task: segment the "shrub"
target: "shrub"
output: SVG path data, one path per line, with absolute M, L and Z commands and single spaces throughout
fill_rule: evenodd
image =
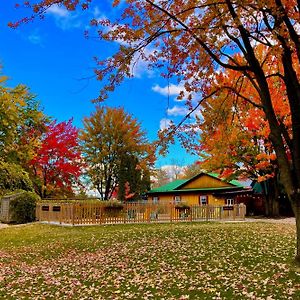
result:
M 35 219 L 36 202 L 40 200 L 40 197 L 36 194 L 32 192 L 25 191 L 16 196 L 15 198 L 10 201 L 10 209 L 11 221 L 18 224 L 30 222 L 34 221 Z
M 110 200 L 106 202 L 105 201 L 104 208 L 108 210 L 114 210 L 112 209 L 118 210 L 122 210 L 124 207 L 124 205 L 120 202 L 116 200 Z
M 190 209 L 190 206 L 188 204 L 181 202 L 175 205 L 175 209 L 183 210 L 186 209 Z
M 123 211 L 124 205 L 122 203 L 116 200 L 110 200 L 104 203 L 104 210 L 107 216 L 112 217 L 119 217 L 121 214 L 122 209 Z

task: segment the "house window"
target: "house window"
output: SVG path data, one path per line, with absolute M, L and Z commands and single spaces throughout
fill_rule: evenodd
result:
M 199 204 L 202 205 L 207 205 L 207 195 L 201 195 L 199 198 Z
M 175 205 L 177 203 L 179 203 L 181 202 L 181 196 L 177 195 L 175 195 L 174 198 Z
M 234 204 L 234 200 L 235 199 L 229 198 L 225 200 L 225 205 L 228 206 L 233 206 Z
M 154 196 L 153 198 L 152 196 L 152 200 L 153 204 L 157 204 L 159 201 L 159 197 L 158 196 Z

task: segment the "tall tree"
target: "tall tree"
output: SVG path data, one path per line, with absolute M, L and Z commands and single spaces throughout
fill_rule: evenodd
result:
M 130 154 L 122 154 L 120 161 L 120 165 L 118 173 L 118 180 L 117 178 L 118 186 L 118 194 L 117 196 L 120 201 L 133 200 L 133 201 L 140 200 L 143 195 L 150 189 L 150 172 L 149 167 L 143 169 L 139 166 L 139 162 L 138 158 L 134 155 Z
M 34 158 L 30 161 L 31 171 L 36 191 L 42 198 L 68 193 L 72 193 L 72 189 L 73 185 L 79 183 L 79 178 L 83 166 L 78 143 L 78 129 L 72 125 L 72 120 L 65 122 L 57 123 L 54 121 L 47 126 L 46 132 L 42 137 L 40 146 L 37 150 Z
M 208 100 L 203 104 L 202 111 L 202 120 L 199 125 L 201 132 L 201 147 L 199 147 L 199 154 L 202 159 L 201 164 L 201 168 L 211 171 L 216 171 L 228 179 L 234 177 L 244 177 L 261 182 L 266 180 L 269 182 L 262 185 L 272 187 L 272 189 L 265 189 L 266 195 L 266 213 L 269 215 L 278 215 L 279 210 L 278 196 L 275 191 L 279 192 L 278 167 L 276 156 L 269 138 L 269 127 L 263 111 L 259 106 L 260 101 L 259 97 L 247 82 L 243 81 L 239 82 L 236 72 L 228 69 L 224 74 L 216 76 L 213 88 L 223 86 L 227 86 L 229 90 L 223 90 L 215 94 L 213 98 Z M 272 100 L 277 116 L 288 130 L 290 130 L 290 111 L 287 105 L 285 95 L 281 92 L 280 82 L 270 82 L 271 92 Z M 250 95 L 255 106 L 241 99 Z M 231 91 L 238 86 L 240 97 L 236 97 Z
M 21 85 L 11 88 L 6 86 L 6 77 L 2 76 L 0 79 L 0 149 L 1 159 L 8 162 L 20 164 L 25 167 L 33 155 L 40 136 L 44 129 L 47 118 L 43 113 L 36 98 L 31 94 L 26 86 Z
M 296 217 L 297 237 L 297 261 L 300 262 L 300 119 L 300 83 L 299 76 L 300 54 L 300 41 L 298 27 L 300 19 L 300 2 L 295 0 L 244 0 L 240 1 L 226 0 L 219 2 L 212 0 L 193 1 L 172 0 L 129 0 L 119 22 L 104 20 L 92 20 L 91 24 L 95 26 L 101 38 L 121 42 L 119 52 L 105 61 L 98 64 L 100 68 L 97 72 L 98 79 L 103 79 L 108 75 L 108 84 L 101 97 L 106 97 L 106 91 L 110 91 L 126 77 L 131 75 L 132 61 L 138 56 L 149 62 L 153 66 L 167 66 L 166 76 L 174 75 L 185 82 L 185 88 L 188 93 L 202 94 L 202 100 L 212 96 L 217 91 L 207 92 L 207 88 L 213 79 L 213 75 L 217 69 L 221 72 L 226 69 L 236 70 L 242 78 L 247 79 L 259 95 L 263 111 L 270 130 L 269 137 L 277 157 L 281 180 L 292 206 Z M 273 104 L 268 80 L 273 77 L 278 77 L 286 94 L 291 114 L 291 132 L 288 132 L 277 117 Z M 75 9 L 80 3 L 85 10 L 91 1 L 78 1 L 51 0 L 34 2 L 33 8 L 36 14 L 43 14 L 50 5 L 60 3 L 70 9 Z M 260 61 L 256 51 L 256 45 L 266 45 L 266 55 L 273 54 L 279 67 L 277 71 L 270 74 L 264 71 L 264 61 Z M 187 102 L 192 111 L 194 104 L 191 99 Z M 242 59 L 238 61 L 234 55 L 239 52 Z M 112 5 L 120 5 L 121 1 L 115 0 Z M 251 94 L 246 99 L 251 103 Z M 103 31 L 100 26 L 105 26 Z M 238 95 L 238 90 L 234 91 Z
M 84 119 L 84 130 L 82 130 L 80 136 L 82 143 L 82 149 L 87 165 L 87 174 L 94 186 L 99 192 L 103 200 L 110 199 L 118 186 L 120 192 L 119 196 L 125 198 L 125 183 L 131 184 L 131 193 L 137 193 L 137 186 L 132 177 L 140 176 L 147 171 L 154 161 L 154 152 L 153 147 L 146 141 L 145 132 L 141 130 L 140 124 L 130 115 L 121 108 L 97 107 L 96 112 L 89 117 Z
M 3 191 L 21 189 L 28 190 L 32 190 L 32 183 L 28 173 L 28 162 L 32 159 L 39 144 L 39 139 L 45 128 L 45 124 L 48 119 L 43 113 L 35 96 L 30 93 L 28 87 L 21 85 L 12 88 L 6 86 L 6 77 L 1 75 L 0 80 L 0 158 L 1 180 L 0 187 Z

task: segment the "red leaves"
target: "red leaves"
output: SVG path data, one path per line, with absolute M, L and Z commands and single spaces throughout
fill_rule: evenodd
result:
M 78 148 L 78 129 L 72 125 L 72 120 L 60 123 L 53 122 L 48 126 L 40 147 L 37 151 L 35 158 L 31 160 L 30 164 L 36 169 L 38 174 L 41 178 L 46 188 L 49 184 L 57 187 L 71 189 L 73 183 L 77 181 L 81 173 L 81 169 L 82 165 L 81 160 L 81 154 Z

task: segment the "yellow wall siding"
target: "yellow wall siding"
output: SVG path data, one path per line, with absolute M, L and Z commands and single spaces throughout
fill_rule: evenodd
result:
M 212 195 L 211 196 L 211 200 L 209 204 L 211 205 L 218 206 L 224 206 L 225 204 L 225 199 L 223 198 L 218 198 L 220 197 L 217 198 Z
M 197 193 L 193 194 L 191 193 L 187 194 L 181 193 L 182 194 L 160 194 L 159 197 L 159 203 L 173 203 L 175 195 L 180 195 L 181 197 L 181 202 L 184 202 L 190 205 L 199 205 L 199 200 L 200 194 L 199 194 Z M 200 195 L 207 195 L 208 197 L 208 204 L 211 205 L 217 206 L 221 206 L 225 205 L 225 199 L 223 198 L 216 198 L 214 195 L 210 194 L 202 194 Z M 148 201 L 152 201 L 152 196 L 150 196 L 149 198 L 148 196 Z
M 221 181 L 220 179 L 214 178 L 210 176 L 203 174 L 198 178 L 187 184 L 182 186 L 180 189 L 184 189 L 201 188 L 213 188 L 224 187 L 228 187 L 232 186 L 232 185 L 226 182 Z

